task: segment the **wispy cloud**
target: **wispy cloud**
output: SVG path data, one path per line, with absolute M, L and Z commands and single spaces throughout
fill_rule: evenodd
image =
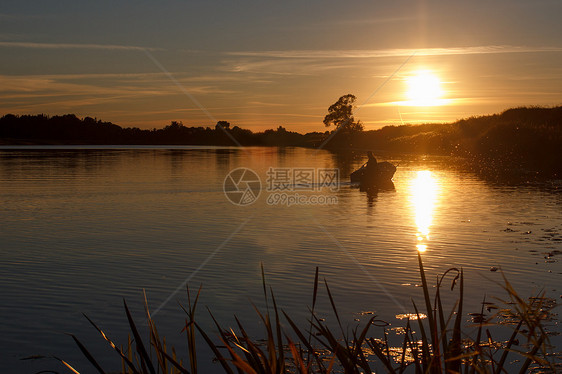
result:
M 178 92 L 169 85 L 162 73 L 103 73 L 97 74 L 60 74 L 38 75 L 0 75 L 0 93 L 7 93 L 11 94 L 31 92 L 36 93 L 44 92 L 54 94 L 60 91 L 70 94 L 85 94 L 97 92 L 102 93 L 113 93 L 118 92 L 123 93 L 172 95 Z M 231 89 L 226 89 L 220 85 L 211 83 L 217 82 L 214 77 L 209 76 L 209 81 L 192 80 L 198 84 L 189 84 L 189 89 L 195 92 L 203 94 L 234 94 L 239 92 Z M 190 77 L 180 77 L 180 81 L 187 84 L 192 82 Z
M 123 105 L 150 98 L 177 96 L 177 90 L 168 83 L 166 79 L 159 74 L 126 74 L 122 75 L 106 74 L 71 74 L 67 75 L 22 75 L 18 76 L 0 75 L 0 99 L 2 103 L 0 109 L 15 110 L 25 108 L 31 110 L 52 106 L 52 107 L 63 106 L 69 110 L 75 107 L 105 103 L 115 104 L 119 102 Z M 208 83 L 190 84 L 186 82 L 191 91 L 201 95 L 214 94 L 237 94 L 237 91 Z
M 67 43 L 50 43 L 28 42 L 0 42 L 0 47 L 11 48 L 45 49 L 72 49 L 117 50 L 145 51 L 147 50 L 154 51 L 161 49 L 155 48 L 126 45 L 97 44 L 89 44 Z
M 52 81 L 90 81 L 94 80 L 99 82 L 108 80 L 117 81 L 129 80 L 133 82 L 145 81 L 149 80 L 154 81 L 162 81 L 167 83 L 168 80 L 164 72 L 141 72 L 137 73 L 119 72 L 113 73 L 71 73 L 49 74 L 11 75 L 0 75 L 0 81 L 4 79 L 17 80 L 26 83 L 26 81 L 39 81 L 43 80 Z M 172 73 L 183 83 L 198 83 L 199 86 L 206 83 L 207 85 L 214 84 L 218 85 L 227 82 L 246 82 L 247 78 L 225 73 L 195 75 L 191 72 L 176 71 Z M 272 83 L 269 81 L 262 81 L 266 83 Z
M 287 58 L 272 58 L 269 56 L 250 55 L 252 56 L 240 56 L 224 60 L 222 70 L 227 72 L 240 73 L 251 73 L 264 74 L 281 77 L 288 76 L 294 77 L 297 76 L 308 76 L 339 69 L 349 69 L 350 65 L 348 63 L 340 61 L 327 61 L 327 59 L 315 58 L 299 58 L 295 59 Z M 254 84 L 259 81 L 253 80 Z
M 562 52 L 562 47 L 552 46 L 541 46 L 537 47 L 525 46 L 501 45 L 489 45 L 485 46 L 453 47 L 447 48 L 398 49 L 360 50 L 307 50 L 263 51 L 239 51 L 227 52 L 228 55 L 250 57 L 289 58 L 325 58 L 329 59 L 340 58 L 369 58 L 400 57 L 409 56 L 415 52 L 417 56 L 436 56 L 459 55 L 486 54 L 517 53 Z
M 385 24 L 410 22 L 418 17 L 413 16 L 390 16 L 386 17 L 377 17 L 358 18 L 354 17 L 350 19 L 340 19 L 336 20 L 332 19 L 318 22 L 311 22 L 295 25 L 286 25 L 283 29 L 301 30 L 333 29 L 338 26 L 351 26 L 355 27 L 360 26 L 367 26 Z
M 420 57 L 437 56 L 441 57 L 466 55 L 477 56 L 489 56 L 494 59 L 497 55 L 518 54 L 558 53 L 562 52 L 562 47 L 554 46 L 524 46 L 502 45 L 438 48 L 404 49 L 348 50 L 304 50 L 238 51 L 225 52 L 226 56 L 223 60 L 220 70 L 233 73 L 253 73 L 257 76 L 268 77 L 273 80 L 277 80 L 281 77 L 315 77 L 332 73 L 332 80 L 337 79 L 345 76 L 347 80 L 357 78 L 355 75 L 368 74 L 368 78 L 386 78 L 394 63 L 392 59 L 403 59 L 415 53 L 416 59 Z M 374 59 L 379 59 L 376 64 L 372 64 Z
M 250 105 L 256 107 L 282 107 L 289 106 L 289 104 L 285 103 L 273 102 L 253 101 L 248 101 L 248 105 Z
M 404 22 L 410 21 L 418 17 L 412 16 L 391 16 L 385 17 L 373 18 L 369 17 L 361 19 L 355 19 L 357 18 L 343 20 L 331 21 L 326 23 L 326 26 L 333 27 L 334 24 L 339 25 L 355 25 L 353 26 L 362 25 L 385 24 L 389 23 Z

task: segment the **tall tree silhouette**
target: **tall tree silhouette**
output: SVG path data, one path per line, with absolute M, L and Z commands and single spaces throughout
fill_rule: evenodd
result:
M 215 124 L 215 129 L 218 130 L 229 130 L 230 128 L 230 123 L 227 121 L 218 121 L 216 125 Z
M 363 131 L 363 126 L 360 121 L 356 122 L 353 116 L 353 107 L 356 100 L 356 96 L 350 94 L 339 97 L 338 101 L 333 104 L 328 108 L 328 112 L 323 121 L 326 127 L 335 126 L 337 131 L 350 132 L 356 132 Z

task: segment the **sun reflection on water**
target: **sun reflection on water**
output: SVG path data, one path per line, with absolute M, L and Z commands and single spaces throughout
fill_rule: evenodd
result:
M 422 171 L 418 171 L 415 179 L 413 179 L 410 189 L 417 229 L 416 238 L 417 236 L 417 243 L 416 247 L 419 252 L 425 252 L 428 248 L 428 242 L 430 238 L 430 227 L 432 223 L 434 210 L 439 187 L 436 179 L 430 171 L 424 170 Z

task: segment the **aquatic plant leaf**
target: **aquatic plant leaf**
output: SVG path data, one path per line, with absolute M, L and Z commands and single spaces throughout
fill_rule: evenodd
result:
M 105 374 L 105 372 L 101 367 L 99 364 L 87 349 L 78 339 L 75 335 L 71 334 L 69 334 L 73 339 L 78 346 L 81 351 L 88 360 L 96 369 L 100 374 Z

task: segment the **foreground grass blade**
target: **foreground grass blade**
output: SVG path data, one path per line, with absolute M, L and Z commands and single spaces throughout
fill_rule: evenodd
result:
M 282 311 L 286 319 L 289 323 L 291 327 L 307 350 L 308 352 L 307 358 L 307 362 L 310 362 L 310 356 L 313 356 L 318 367 L 320 372 L 324 372 L 325 368 L 321 358 L 320 358 L 312 344 L 309 337 L 313 334 L 310 332 L 308 340 L 304 335 L 302 331 L 298 328 L 296 324 L 288 315 L 285 311 Z M 312 321 L 311 319 L 311 327 L 312 325 Z
M 394 367 L 393 369 L 392 364 L 388 359 L 386 353 L 384 352 L 383 351 L 379 344 L 374 338 L 370 338 L 369 340 L 368 338 L 368 344 L 369 346 L 373 351 L 377 357 L 382 363 L 386 368 L 389 373 L 393 373 L 394 371 Z
M 121 349 L 118 348 L 106 335 L 86 314 L 83 314 L 84 316 L 102 336 L 110 345 L 120 356 L 123 362 L 126 363 L 129 368 L 133 373 L 137 374 L 139 373 L 136 368 L 132 361 L 126 356 L 124 354 Z
M 426 307 L 428 323 L 432 347 L 437 351 L 439 348 L 437 338 L 436 336 L 437 330 L 436 324 L 434 318 L 434 313 L 429 294 L 429 288 L 425 274 L 421 254 L 419 251 L 417 252 L 419 268 Z M 433 356 L 430 361 L 431 363 L 433 360 Z
M 422 345 L 422 350 L 420 360 L 425 372 L 429 362 L 430 357 L 430 353 L 429 342 L 420 314 L 414 301 L 413 306 L 417 317 L 418 325 L 420 329 Z
M 308 344 L 310 347 L 311 343 L 312 333 L 312 329 L 313 317 L 315 313 L 315 309 L 317 298 L 318 293 L 319 275 L 319 267 L 316 267 L 315 272 L 313 291 L 312 304 L 310 322 L 309 329 Z M 308 363 L 310 360 L 310 356 L 312 352 L 311 350 L 308 350 L 307 361 Z
M 453 329 L 452 338 L 449 348 L 450 353 L 450 357 L 457 357 L 462 355 L 461 327 L 463 312 L 464 288 L 464 275 L 462 267 L 460 273 L 459 298 L 457 312 Z M 452 361 L 449 369 L 454 372 L 459 372 L 461 368 L 461 359 Z
M 197 374 L 197 357 L 196 350 L 195 329 L 194 325 L 195 319 L 195 312 L 196 308 L 202 288 L 200 285 L 194 301 L 192 305 L 191 298 L 191 294 L 189 289 L 189 285 L 186 285 L 186 288 L 188 300 L 188 311 L 185 310 L 188 316 L 189 320 L 185 327 L 187 338 L 190 367 L 193 374 Z
M 303 374 L 307 374 L 309 372 L 309 368 L 304 364 L 301 353 L 291 339 L 287 337 L 288 345 L 297 369 L 299 373 Z
M 513 344 L 522 325 L 523 321 L 520 321 L 514 330 L 507 345 L 506 346 L 498 364 L 498 368 L 497 372 L 499 373 L 503 371 L 503 367 L 509 353 L 510 349 Z
M 82 343 L 78 340 L 76 336 L 72 334 L 69 334 L 73 339 L 78 346 L 81 351 L 88 360 L 96 369 L 100 374 L 105 374 L 105 372 L 91 354 Z
M 349 343 L 345 333 L 344 332 L 342 325 L 336 306 L 332 295 L 330 289 L 326 280 L 324 280 L 325 285 L 334 314 L 335 315 L 343 338 L 347 346 Z
M 232 348 L 232 347 L 225 342 L 226 346 L 230 353 L 233 358 L 233 364 L 245 373 L 250 374 L 258 374 L 258 372 L 247 362 L 242 359 Z
M 228 366 L 227 361 L 223 355 L 219 351 L 217 346 L 212 341 L 200 326 L 195 322 L 195 325 L 197 329 L 203 337 L 203 338 L 211 349 L 215 355 L 215 356 L 227 374 L 234 374 L 234 373 L 230 367 Z
M 141 360 L 142 365 L 146 365 L 151 374 L 155 374 L 155 370 L 150 357 L 146 349 L 138 331 L 132 317 L 126 302 L 123 298 L 124 307 L 131 331 L 135 340 L 135 344 Z
M 261 262 L 260 265 L 261 268 L 262 284 L 264 295 L 266 305 L 266 309 L 269 313 L 268 297 L 267 296 L 267 287 L 265 278 L 265 274 L 263 262 Z
M 81 374 L 69 364 L 65 361 L 57 357 L 54 356 L 52 357 L 60 362 L 75 374 Z M 37 373 L 38 374 L 42 372 Z
M 283 338 L 280 320 L 279 317 L 279 312 L 274 295 L 273 290 L 269 289 L 272 296 L 272 300 L 275 314 L 275 320 L 277 340 L 277 344 L 279 355 L 277 361 L 278 372 L 281 373 L 285 372 L 285 358 L 282 338 Z
M 177 360 L 172 357 L 167 353 L 164 351 L 159 352 L 173 365 L 182 373 L 185 374 L 190 374 L 190 372 L 186 369 L 179 363 L 178 364 Z
M 546 337 L 546 334 L 543 334 L 534 346 L 532 350 L 528 353 L 528 357 L 521 368 L 518 374 L 522 374 L 526 373 L 529 366 L 533 361 L 536 361 L 540 363 L 535 356 L 538 351 L 541 347 Z

